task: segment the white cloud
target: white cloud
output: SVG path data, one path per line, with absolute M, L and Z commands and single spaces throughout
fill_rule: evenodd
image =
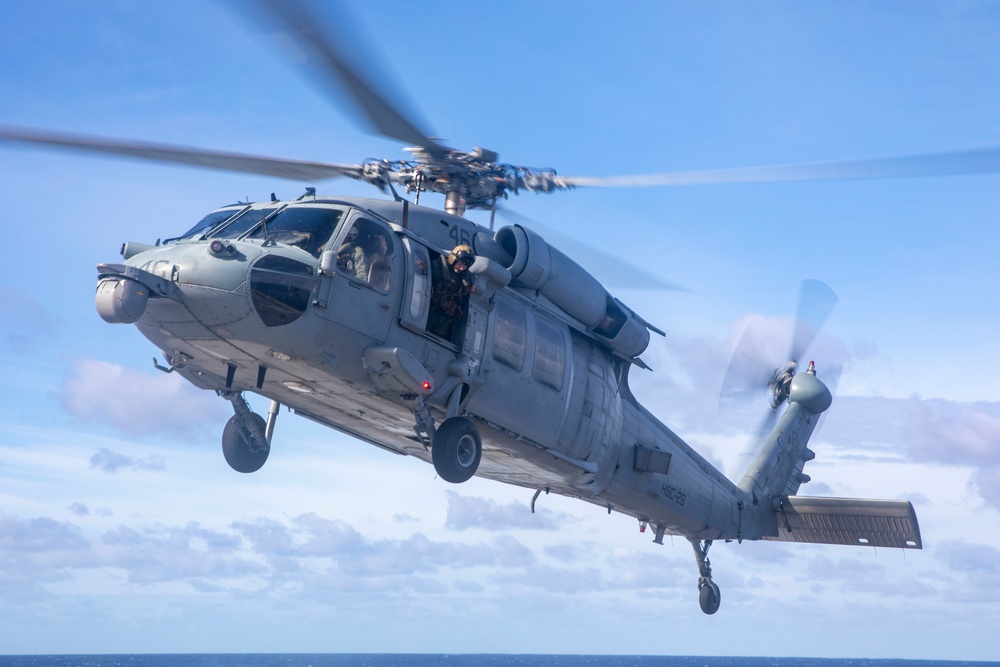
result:
M 1000 576 L 1000 550 L 993 546 L 974 543 L 964 540 L 947 540 L 936 546 L 936 554 L 952 570 L 956 572 L 984 575 Z
M 128 435 L 146 435 L 158 432 L 187 432 L 202 428 L 206 423 L 215 424 L 226 411 L 223 403 L 206 392 L 195 388 L 178 375 L 136 371 L 113 363 L 84 358 L 73 363 L 69 374 L 60 386 L 60 401 L 68 413 L 81 420 L 106 424 Z
M 1000 465 L 1000 403 L 983 403 L 970 405 L 938 400 L 923 400 L 914 396 L 909 402 L 908 427 L 912 450 L 915 456 L 922 460 L 930 460 L 961 465 L 990 466 Z
M 90 459 L 90 467 L 95 469 L 114 474 L 124 470 L 164 471 L 165 467 L 164 459 L 157 457 L 151 457 L 144 459 L 130 456 L 101 447 Z
M 505 531 L 515 528 L 541 530 L 552 530 L 566 518 L 544 508 L 538 508 L 532 513 L 529 504 L 520 502 L 501 504 L 491 499 L 465 496 L 453 491 L 448 491 L 448 510 L 446 526 L 451 529 L 460 531 L 476 528 L 492 531 Z
M 52 519 L 43 517 L 23 520 L 0 513 L 0 550 L 6 554 L 37 554 L 68 553 L 86 546 L 86 541 L 78 527 L 65 522 L 58 522 Z
M 243 577 L 263 571 L 263 567 L 240 553 L 241 540 L 237 537 L 206 529 L 193 523 L 183 527 L 168 527 L 154 526 L 139 530 L 126 526 L 122 526 L 101 536 L 94 549 L 99 556 L 99 566 L 124 570 L 126 582 L 145 585 L 156 583 L 204 581 L 224 582 L 235 576 Z
M 914 397 L 908 403 L 908 413 L 907 432 L 910 449 L 915 460 L 937 462 L 950 465 L 970 466 L 974 468 L 973 481 L 983 499 L 994 508 L 1000 509 L 1000 403 L 963 404 L 938 400 L 924 400 Z

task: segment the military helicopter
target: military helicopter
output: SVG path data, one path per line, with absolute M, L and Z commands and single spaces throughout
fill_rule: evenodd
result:
M 463 218 L 467 208 L 492 210 L 511 193 L 560 191 L 580 187 L 639 187 L 710 183 L 1000 172 L 1000 149 L 875 160 L 602 178 L 562 176 L 554 171 L 500 163 L 496 151 L 451 149 L 422 130 L 339 51 L 336 40 L 297 2 L 262 1 L 270 20 L 287 28 L 323 71 L 340 81 L 378 133 L 411 146 L 409 159 L 331 165 L 10 127 L 0 128 L 2 140 L 306 181 L 343 177 L 364 181 L 393 196 L 391 200 L 319 195 L 311 186 L 296 200 L 232 204 L 211 212 L 188 231 L 153 245 L 129 242 L 121 247 L 122 262 L 98 265 L 97 311 L 109 323 L 134 324 L 164 355 L 155 365 L 229 401 L 235 413 L 223 429 L 222 448 L 227 463 L 241 474 L 260 470 L 270 453 L 280 407 L 388 451 L 429 462 L 444 481 L 458 485 L 475 475 L 541 492 L 577 498 L 636 519 L 661 545 L 668 534 L 690 540 L 699 572 L 698 587 L 701 611 L 714 615 L 722 600 L 707 553 L 715 541 L 769 540 L 921 549 L 923 540 L 910 502 L 797 496 L 813 453 L 807 443 L 833 398 L 813 362 L 797 373 L 815 326 L 803 326 L 784 365 L 763 375 L 757 384 L 770 394 L 769 432 L 740 481 L 731 481 L 640 404 L 628 385 L 631 368 L 647 368 L 641 357 L 657 328 L 610 293 L 597 279 L 524 223 L 494 229 Z M 449 257 L 458 246 L 467 246 L 475 258 L 467 269 L 467 301 L 444 329 L 431 325 L 439 286 L 448 279 Z M 271 400 L 266 418 L 252 412 L 245 398 L 249 392 Z M 419 205 L 422 192 L 444 195 L 444 211 Z

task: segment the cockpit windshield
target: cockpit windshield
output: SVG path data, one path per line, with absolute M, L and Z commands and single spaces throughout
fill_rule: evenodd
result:
M 204 234 L 209 232 L 220 224 L 235 216 L 250 207 L 247 205 L 234 205 L 210 213 L 203 218 L 190 229 L 180 236 L 170 239 L 166 239 L 163 243 L 169 243 L 181 240 L 195 240 Z
M 245 238 L 266 238 L 274 242 L 298 247 L 318 258 L 322 249 L 328 243 L 344 213 L 342 210 L 324 207 L 310 206 L 290 206 L 280 211 L 251 233 Z
M 250 208 L 209 234 L 209 238 L 219 238 L 234 239 L 238 238 L 254 227 L 264 218 L 278 210 L 277 205 L 257 208 Z
M 187 240 L 192 241 L 211 238 L 236 239 L 265 239 L 275 243 L 296 246 L 317 257 L 332 237 L 344 214 L 344 210 L 323 206 L 308 205 L 252 204 L 241 204 L 225 207 L 209 213 L 183 235 L 164 241 L 168 243 Z

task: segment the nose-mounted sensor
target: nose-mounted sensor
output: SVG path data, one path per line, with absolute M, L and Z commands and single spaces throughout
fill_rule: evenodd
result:
M 235 252 L 235 248 L 232 244 L 224 243 L 223 241 L 216 239 L 209 244 L 209 249 L 212 254 L 219 256 L 233 255 Z

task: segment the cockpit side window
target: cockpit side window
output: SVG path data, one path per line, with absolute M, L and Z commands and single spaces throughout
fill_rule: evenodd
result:
M 296 260 L 276 255 L 264 255 L 254 265 L 250 275 L 252 303 L 265 326 L 270 327 L 281 326 L 293 322 L 304 314 L 310 302 L 310 298 L 316 283 L 315 267 Z
M 391 286 L 391 258 L 394 248 L 390 230 L 383 225 L 362 218 L 355 221 L 348 230 L 341 244 L 337 249 L 337 270 L 351 278 L 367 283 L 378 291 L 388 291 Z
M 330 240 L 343 214 L 342 210 L 320 207 L 292 206 L 280 211 L 259 228 L 253 231 L 247 238 L 266 238 L 276 243 L 298 247 L 318 258 L 322 249 Z

